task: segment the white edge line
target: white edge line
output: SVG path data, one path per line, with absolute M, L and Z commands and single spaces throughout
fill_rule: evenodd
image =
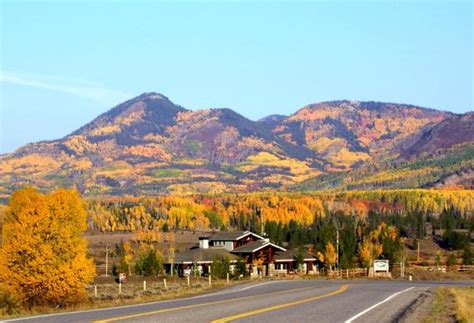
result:
M 83 313 L 109 311 L 119 309 L 139 307 L 140 306 L 152 305 L 166 303 L 180 301 L 195 299 L 204 297 L 225 295 L 239 292 L 271 283 L 286 282 L 291 280 L 279 280 L 277 281 L 272 281 L 246 287 L 234 291 L 222 292 L 216 292 L 208 294 L 199 295 L 186 298 L 180 298 L 158 301 L 141 303 L 139 304 L 126 305 L 113 307 L 102 308 L 76 311 L 56 313 L 47 314 L 32 316 L 22 317 L 4 320 L 5 321 L 0 320 L 0 323 L 6 322 L 10 322 L 28 320 L 33 320 L 39 318 L 52 317 L 54 316 L 80 314 Z
M 380 305 L 388 301 L 401 294 L 410 290 L 414 289 L 416 287 L 411 287 L 406 289 L 395 293 L 391 295 L 382 301 L 378 303 L 377 303 L 363 311 L 354 316 L 349 319 L 344 322 L 346 323 L 350 323 L 356 319 L 370 311 Z
M 288 281 L 284 280 L 282 281 L 275 281 L 267 282 L 259 284 L 253 285 L 246 287 L 243 288 L 238 290 L 239 291 L 244 291 L 252 288 L 259 287 L 263 285 L 266 285 L 271 283 L 286 282 Z M 222 293 L 223 294 L 219 294 L 219 295 L 226 294 L 228 293 Z M 227 292 L 229 293 L 231 292 Z

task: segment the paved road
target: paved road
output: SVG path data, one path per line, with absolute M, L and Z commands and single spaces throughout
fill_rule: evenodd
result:
M 113 308 L 41 316 L 12 320 L 18 322 L 89 322 L 93 321 L 110 322 L 224 322 L 230 321 L 243 322 L 303 322 L 307 321 L 326 322 L 390 322 L 395 320 L 427 290 L 440 286 L 474 286 L 474 281 L 439 282 L 377 281 L 361 280 L 296 280 L 292 281 L 280 281 L 256 282 L 232 287 L 215 293 L 189 298 Z

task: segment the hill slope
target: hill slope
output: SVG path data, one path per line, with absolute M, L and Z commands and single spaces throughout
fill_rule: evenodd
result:
M 454 174 L 462 178 L 472 160 L 469 150 L 472 145 L 472 113 L 463 116 L 414 106 L 374 102 L 332 101 L 309 105 L 289 116 L 273 115 L 258 121 L 252 121 L 229 109 L 188 110 L 175 104 L 159 93 L 145 93 L 119 105 L 62 139 L 30 144 L 0 158 L 0 194 L 6 196 L 14 189 L 26 184 L 35 185 L 45 190 L 60 186 L 74 186 L 86 194 L 149 194 L 173 192 L 238 192 L 273 189 L 285 190 L 298 188 L 309 189 L 347 185 L 347 179 L 362 178 L 398 167 L 403 163 L 417 162 L 417 157 L 436 151 L 438 158 L 433 163 L 443 163 L 438 156 L 449 155 L 458 156 L 460 150 L 468 152 L 464 159 L 452 161 L 457 165 L 463 165 L 462 173 L 458 167 L 452 173 L 438 171 L 428 185 L 441 185 L 442 179 Z M 395 180 L 389 181 L 381 186 L 404 186 Z M 377 181 L 367 181 L 371 187 L 380 186 Z M 446 132 L 452 134 L 447 140 Z

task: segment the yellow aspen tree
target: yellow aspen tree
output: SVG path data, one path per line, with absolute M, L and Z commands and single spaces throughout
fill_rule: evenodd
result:
M 326 263 L 330 269 L 331 270 L 332 270 L 337 258 L 336 250 L 334 246 L 331 242 L 328 242 L 325 247 L 324 257 L 326 262 Z
M 359 255 L 365 268 L 369 268 L 372 264 L 372 252 L 373 246 L 371 242 L 367 239 L 365 239 L 362 244 L 359 245 Z
M 152 244 L 161 242 L 162 238 L 161 234 L 159 231 L 155 230 L 139 230 L 137 234 L 136 240 L 141 244 L 152 245 Z
M 133 254 L 133 250 L 130 241 L 125 241 L 124 244 L 124 254 L 122 259 L 122 263 L 125 265 L 128 272 L 129 276 L 131 276 L 131 267 L 134 255 Z
M 383 245 L 380 243 L 374 243 L 373 245 L 372 254 L 373 258 L 378 258 L 381 254 L 382 256 L 383 250 Z
M 48 195 L 44 195 L 29 187 L 14 192 L 10 199 L 2 228 L 3 244 L 0 250 L 0 282 L 6 285 L 10 293 L 18 299 L 27 307 L 38 305 L 62 306 L 66 304 L 75 302 L 85 296 L 85 287 L 95 277 L 95 267 L 92 260 L 87 257 L 87 240 L 82 236 L 86 228 L 86 208 L 78 192 L 71 190 L 58 190 Z
M 325 261 L 324 254 L 318 251 L 316 254 L 317 257 L 320 262 L 323 263 Z

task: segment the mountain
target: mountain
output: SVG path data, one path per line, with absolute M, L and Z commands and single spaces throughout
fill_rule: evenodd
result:
M 0 157 L 0 196 L 6 197 L 16 188 L 29 184 L 48 190 L 57 187 L 75 187 L 85 194 L 143 194 L 205 192 L 241 192 L 272 189 L 279 190 L 313 189 L 334 187 L 349 188 L 359 181 L 366 187 L 446 185 L 441 182 L 451 176 L 449 183 L 461 183 L 472 165 L 473 113 L 462 115 L 408 105 L 374 102 L 334 101 L 308 105 L 289 116 L 273 115 L 257 121 L 250 120 L 230 109 L 209 109 L 192 111 L 175 104 L 161 93 L 146 93 L 120 104 L 64 138 L 25 145 L 14 152 Z M 401 182 L 397 180 L 375 181 L 369 178 L 391 171 L 395 172 L 408 163 L 419 163 L 422 156 L 430 156 L 432 163 L 424 168 L 437 169 L 426 183 Z M 452 163 L 446 167 L 446 158 Z
M 451 116 L 452 114 L 435 110 L 421 108 L 416 106 L 374 102 L 342 101 L 334 101 L 309 105 L 301 109 L 274 127 L 274 132 L 283 138 L 298 145 L 303 145 L 314 151 L 331 165 L 330 171 L 347 171 L 360 164 L 380 157 L 396 154 L 393 150 L 398 144 Z
M 469 112 L 462 115 L 456 115 L 446 119 L 433 127 L 428 129 L 416 143 L 403 152 L 402 156 L 407 159 L 423 155 L 430 155 L 434 154 L 438 151 L 447 149 L 453 146 L 471 142 L 474 142 L 474 112 Z

